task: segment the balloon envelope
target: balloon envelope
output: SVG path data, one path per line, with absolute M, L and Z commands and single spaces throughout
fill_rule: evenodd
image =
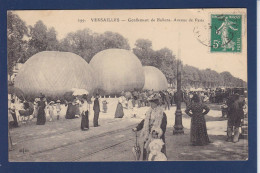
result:
M 144 66 L 143 69 L 144 69 L 145 79 L 145 84 L 143 89 L 145 90 L 149 90 L 158 91 L 167 90 L 168 86 L 167 80 L 165 76 L 158 68 L 151 66 Z
M 144 74 L 141 62 L 131 51 L 120 49 L 108 49 L 100 52 L 95 55 L 90 62 L 90 64 L 94 71 L 97 82 L 97 88 L 103 91 L 107 94 L 118 94 L 124 91 L 133 91 L 134 89 L 141 90 L 144 85 Z
M 73 88 L 87 89 L 85 90 L 89 91 L 93 91 L 95 84 L 93 77 L 93 70 L 85 60 L 79 56 L 73 53 L 67 52 L 48 51 L 44 51 L 36 54 L 27 60 L 18 73 L 15 79 L 15 86 L 23 91 L 25 95 L 38 96 L 42 93 L 48 97 L 57 97 L 62 96 Z

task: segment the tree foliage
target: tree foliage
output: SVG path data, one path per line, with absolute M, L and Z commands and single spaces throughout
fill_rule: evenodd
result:
M 145 66 L 155 66 L 157 67 L 158 65 L 156 57 L 155 52 L 152 48 L 152 42 L 150 40 L 146 39 L 138 39 L 135 44 L 135 48 L 133 48 L 133 53 L 140 59 L 141 63 Z
M 94 55 L 99 52 L 106 49 L 113 48 L 126 49 L 130 49 L 129 43 L 128 45 L 128 40 L 126 39 L 121 35 L 117 33 L 111 32 L 106 32 L 102 34 L 93 33 L 90 29 L 83 29 L 85 30 L 80 30 L 76 32 L 72 32 L 68 34 L 65 38 L 61 40 L 60 49 L 62 51 L 69 51 L 79 55 L 84 58 L 88 63 Z
M 28 57 L 29 57 L 39 52 L 44 51 L 54 51 L 59 50 L 59 42 L 57 39 L 57 33 L 55 29 L 53 27 L 49 28 L 41 21 L 37 21 L 35 25 L 32 27 L 33 26 L 29 26 L 30 34 L 30 39 L 28 43 L 30 48 L 28 52 Z
M 7 44 L 8 52 L 7 50 L 8 64 L 8 72 L 11 76 L 14 65 L 17 61 L 21 61 L 26 58 L 27 41 L 25 37 L 28 36 L 28 29 L 24 21 L 21 20 L 19 16 L 10 11 L 8 11 L 7 16 Z
M 173 54 L 171 50 L 167 48 L 163 48 L 155 52 L 156 54 L 157 64 L 159 65 L 158 67 L 165 75 L 168 82 L 172 84 L 176 82 L 175 81 L 177 70 L 176 72 L 177 67 L 176 58 Z

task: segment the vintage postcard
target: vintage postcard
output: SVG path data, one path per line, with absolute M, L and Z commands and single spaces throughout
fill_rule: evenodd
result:
M 7 10 L 8 97 L 8 120 L 9 162 L 89 162 L 128 161 L 245 161 L 249 159 L 248 148 L 248 108 L 247 61 L 247 10 L 243 8 L 216 8 L 212 9 L 156 9 L 132 10 Z

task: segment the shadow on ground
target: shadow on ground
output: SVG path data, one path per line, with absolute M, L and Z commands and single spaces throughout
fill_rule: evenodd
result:
M 207 122 L 210 121 L 224 121 L 228 119 L 226 118 L 218 117 L 214 117 L 207 115 L 204 116 Z
M 209 135 L 210 141 L 213 142 L 208 145 L 204 146 L 191 146 L 190 141 L 189 130 L 184 129 L 184 135 L 172 135 L 173 128 L 167 128 L 166 136 L 166 140 L 167 154 L 168 160 L 193 161 L 199 160 L 202 161 L 219 161 L 242 160 L 247 160 L 248 156 L 248 144 L 247 140 L 241 139 L 238 143 L 226 142 L 226 136 L 222 135 Z

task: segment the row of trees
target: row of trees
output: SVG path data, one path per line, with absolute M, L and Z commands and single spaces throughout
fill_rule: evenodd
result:
M 48 50 L 49 51 L 63 51 L 72 52 L 84 58 L 88 63 L 95 54 L 103 50 L 111 48 L 118 48 L 130 50 L 129 41 L 120 34 L 108 31 L 104 33 L 100 34 L 93 32 L 89 29 L 80 30 L 78 31 L 69 33 L 66 37 L 59 41 L 57 38 L 57 33 L 54 27 L 49 28 L 41 21 L 36 22 L 34 26 L 26 26 L 25 22 L 20 19 L 19 16 L 11 12 L 8 12 L 7 32 L 8 46 L 8 72 L 11 76 L 13 67 L 17 61 L 23 63 L 33 55 L 39 52 Z M 143 65 L 150 65 L 159 68 L 165 75 L 169 83 L 174 85 L 176 81 L 176 70 L 177 64 L 176 57 L 171 50 L 167 48 L 163 48 L 159 50 L 153 50 L 151 41 L 144 39 L 138 39 L 135 44 L 135 46 L 132 51 L 139 58 Z M 230 86 L 242 87 L 247 84 L 242 80 L 234 77 L 228 72 L 217 73 L 216 71 L 208 69 L 204 70 L 201 70 L 192 66 L 186 65 L 183 68 L 182 79 L 184 87 L 207 87 Z
M 200 70 L 197 68 L 192 66 L 186 65 L 183 68 L 183 85 L 187 87 L 193 87 L 197 88 L 199 87 L 204 88 L 221 87 L 219 86 L 230 87 L 246 87 L 246 82 L 238 78 L 233 77 L 230 73 L 226 71 L 221 73 L 217 73 L 216 71 L 210 69 Z

